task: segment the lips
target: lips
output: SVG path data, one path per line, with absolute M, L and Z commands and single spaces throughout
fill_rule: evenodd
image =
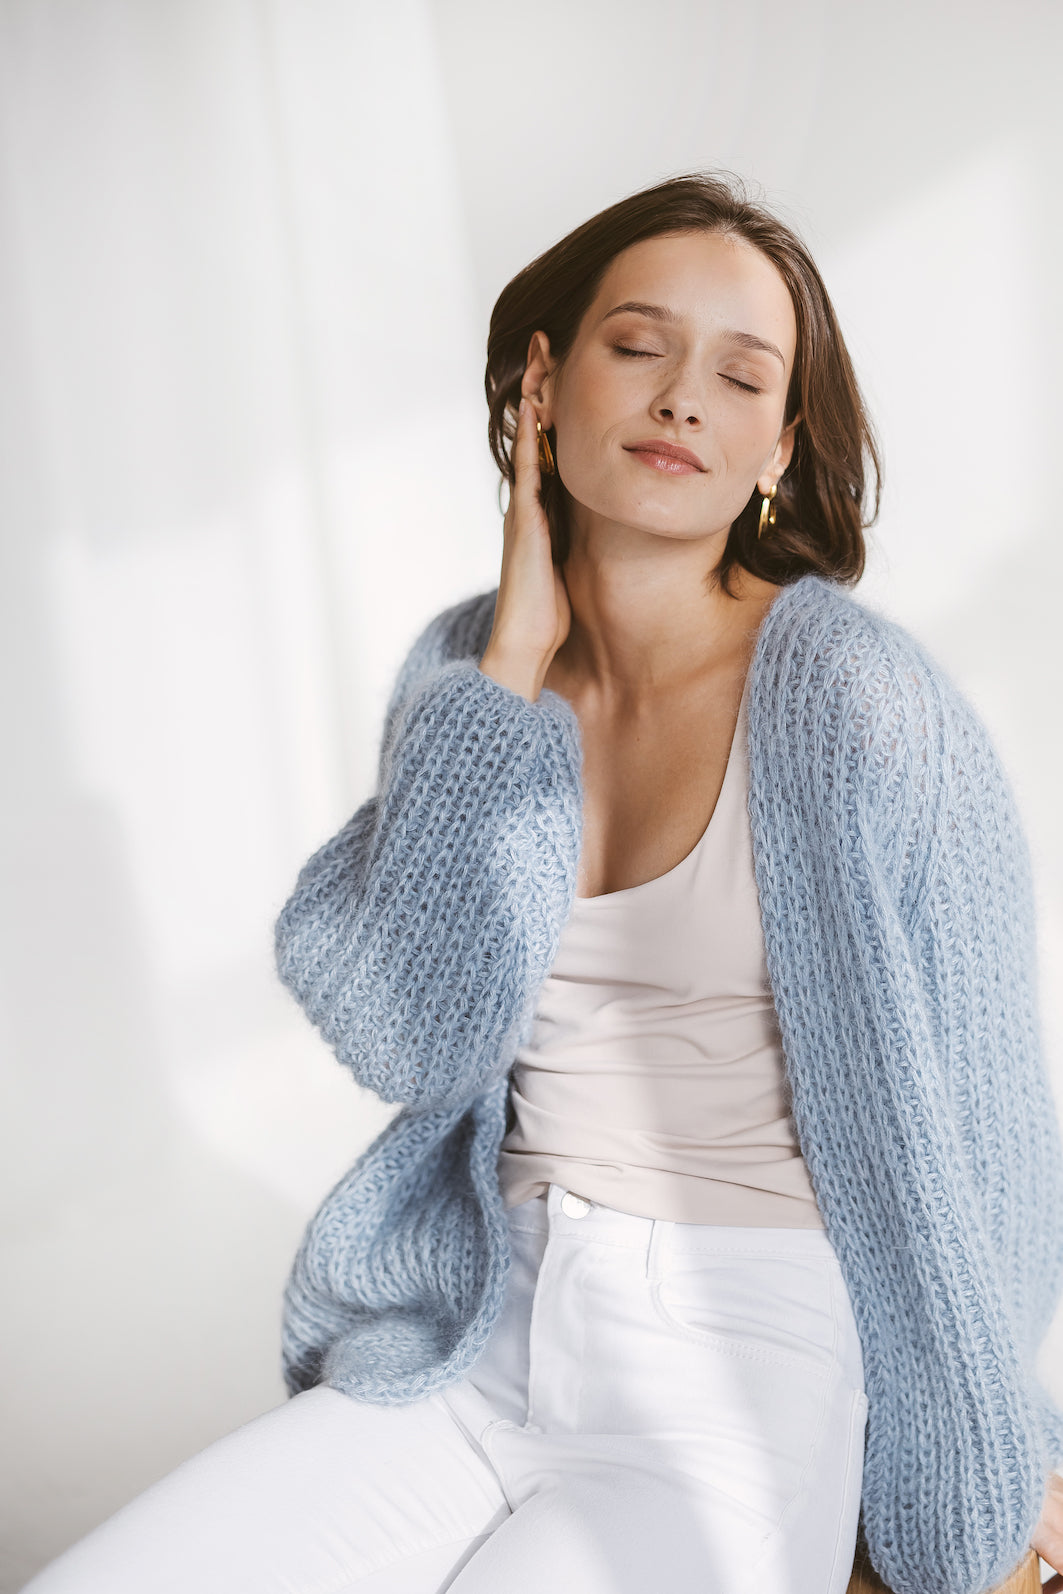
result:
M 705 468 L 698 456 L 690 450 L 673 443 L 662 440 L 648 439 L 632 445 L 626 445 L 626 451 L 646 456 L 646 463 L 655 463 L 655 458 L 660 461 L 659 468 L 680 472 L 683 466 L 704 472 Z

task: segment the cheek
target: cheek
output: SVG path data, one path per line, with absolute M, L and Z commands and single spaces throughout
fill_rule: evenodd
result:
M 766 416 L 761 407 L 757 405 L 757 413 L 743 413 L 741 409 L 728 411 L 720 420 L 716 433 L 730 473 L 756 477 L 772 453 L 781 428 L 781 421 L 777 424 L 774 416 Z
M 556 418 L 559 441 L 563 432 L 575 449 L 582 451 L 598 442 L 626 411 L 623 395 L 617 392 L 608 371 L 596 377 L 585 373 L 570 379 L 558 402 Z
M 598 384 L 577 395 L 570 390 L 555 417 L 558 466 L 570 490 L 575 490 L 577 482 L 590 483 L 609 475 L 610 450 L 618 446 L 617 434 L 625 435 L 618 425 L 616 407 Z
M 556 455 L 558 472 L 566 490 L 572 498 L 589 508 L 607 512 L 612 503 L 611 489 L 616 487 L 616 471 L 610 467 L 606 452 L 600 440 L 584 427 L 566 429 L 565 433 L 558 432 Z

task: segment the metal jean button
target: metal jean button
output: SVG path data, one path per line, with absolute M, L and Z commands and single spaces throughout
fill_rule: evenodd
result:
M 590 1209 L 591 1203 L 570 1191 L 565 1191 L 560 1200 L 560 1210 L 572 1218 L 580 1218 L 586 1215 Z

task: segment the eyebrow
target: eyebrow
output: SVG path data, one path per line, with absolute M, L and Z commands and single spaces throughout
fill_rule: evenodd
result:
M 626 301 L 612 309 L 602 318 L 603 322 L 611 317 L 624 313 L 636 313 L 652 320 L 674 323 L 681 319 L 675 312 L 664 306 L 638 301 Z M 776 345 L 754 334 L 736 330 L 729 330 L 722 335 L 729 341 L 747 349 L 766 352 L 775 356 L 785 368 L 785 357 Z

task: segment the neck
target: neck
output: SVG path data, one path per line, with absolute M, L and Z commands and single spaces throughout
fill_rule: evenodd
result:
M 572 609 L 572 629 L 555 658 L 554 676 L 605 694 L 635 699 L 681 688 L 717 671 L 747 664 L 759 625 L 780 588 L 741 569 L 732 572 L 733 597 L 711 575 L 726 542 L 726 532 L 706 539 L 684 540 L 639 535 L 605 540 L 576 535 L 562 570 Z

